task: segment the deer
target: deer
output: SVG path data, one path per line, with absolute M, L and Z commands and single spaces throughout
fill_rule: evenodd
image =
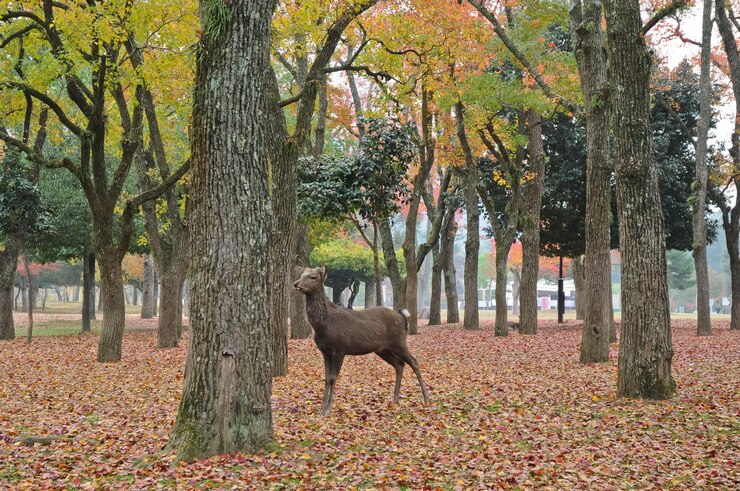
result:
M 314 330 L 314 342 L 323 356 L 325 373 L 325 387 L 320 417 L 327 417 L 331 411 L 336 383 L 345 355 L 363 355 L 374 353 L 394 368 L 396 377 L 392 404 L 398 404 L 403 373 L 405 365 L 409 365 L 416 375 L 421 389 L 424 404 L 429 404 L 428 392 L 417 362 L 408 349 L 407 342 L 409 312 L 405 309 L 396 311 L 383 307 L 374 307 L 361 310 L 350 310 L 332 303 L 324 293 L 324 283 L 328 274 L 324 266 L 315 268 L 305 268 L 299 279 L 292 284 L 296 290 L 306 296 L 306 311 L 308 319 Z

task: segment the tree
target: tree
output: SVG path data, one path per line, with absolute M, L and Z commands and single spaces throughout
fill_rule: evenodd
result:
M 731 140 L 730 155 L 732 159 L 727 173 L 729 177 L 727 186 L 733 185 L 735 189 L 735 206 L 730 206 L 729 197 L 721 196 L 716 200 L 722 212 L 722 218 L 730 264 L 732 292 L 730 327 L 734 330 L 740 330 L 740 198 L 737 193 L 740 188 L 740 51 L 736 43 L 739 29 L 737 25 L 737 21 L 724 0 L 715 0 L 715 17 L 727 60 L 727 67 L 735 103 L 735 125 Z
M 53 126 L 56 135 L 74 135 L 78 143 L 76 159 L 66 155 L 58 159 L 51 159 L 36 148 L 14 137 L 5 126 L 0 127 L 0 139 L 23 152 L 38 166 L 67 169 L 78 179 L 92 212 L 93 226 L 92 246 L 100 266 L 102 297 L 105 308 L 97 358 L 102 362 L 120 361 L 125 314 L 121 261 L 129 247 L 132 230 L 132 220 L 140 205 L 167 191 L 187 170 L 189 166 L 183 165 L 159 186 L 121 204 L 119 200 L 142 138 L 144 113 L 144 104 L 137 103 L 130 112 L 124 101 L 135 98 L 140 102 L 145 84 L 136 76 L 136 68 L 125 63 L 134 59 L 129 53 L 138 49 L 131 44 L 130 20 L 135 8 L 127 4 L 106 9 L 88 8 L 87 4 L 64 5 L 50 0 L 45 0 L 37 5 L 15 10 L 6 9 L 0 17 L 9 36 L 28 40 L 25 49 L 33 54 L 24 65 L 28 76 L 10 77 L 0 81 L 0 86 L 20 96 L 32 99 L 47 107 L 58 123 Z M 138 8 L 157 8 L 153 3 L 135 3 Z M 118 113 L 108 110 L 111 99 L 116 103 Z M 119 147 L 112 151 L 110 141 L 117 139 Z M 57 93 L 66 93 L 65 97 L 57 98 Z M 80 26 L 85 26 L 80 37 Z
M 300 217 L 334 220 L 350 220 L 373 252 L 376 290 L 382 279 L 380 260 L 381 249 L 377 244 L 381 238 L 387 271 L 396 285 L 394 289 L 394 304 L 404 300 L 401 275 L 390 232 L 380 233 L 382 227 L 391 227 L 386 221 L 399 210 L 402 203 L 408 199 L 410 189 L 406 183 L 409 166 L 415 156 L 416 146 L 413 140 L 410 126 L 393 120 L 369 119 L 364 121 L 366 132 L 354 154 L 343 158 L 325 156 L 320 160 L 306 159 L 302 171 L 301 182 L 298 189 L 298 213 Z M 372 238 L 365 233 L 365 224 L 371 224 L 373 228 Z
M 694 266 L 697 286 L 697 335 L 711 335 L 711 324 L 709 299 L 709 279 L 707 261 L 707 230 L 705 217 L 707 193 L 707 146 L 708 134 L 711 123 L 711 113 L 712 91 L 710 75 L 710 63 L 711 37 L 713 24 L 712 17 L 712 0 L 704 0 L 702 22 L 702 35 L 700 61 L 700 116 L 698 125 L 695 152 L 696 156 L 694 194 L 692 215 L 693 247 Z
M 602 11 L 600 2 L 589 0 L 574 0 L 571 11 L 573 40 L 585 105 L 585 118 L 587 133 L 587 155 L 585 251 L 584 267 L 586 282 L 585 315 L 579 361 L 586 363 L 607 361 L 609 352 L 609 334 L 611 326 L 611 270 L 609 248 L 610 242 L 609 225 L 610 221 L 611 197 L 610 187 L 612 170 L 609 148 L 609 125 L 611 113 L 612 95 L 608 88 L 606 59 L 604 53 L 604 38 L 602 30 Z
M 29 269 L 29 254 L 35 244 L 42 243 L 53 230 L 50 224 L 49 213 L 43 203 L 37 186 L 25 178 L 21 153 L 11 149 L 0 167 L 0 239 L 7 243 L 11 251 L 16 249 L 23 252 L 29 292 L 33 291 Z M 2 302 L 3 309 L 0 313 L 0 339 L 14 339 L 15 335 L 11 310 L 13 282 L 4 285 L 0 293 L 8 303 Z M 29 296 L 29 327 L 27 341 L 30 345 L 33 325 L 33 297 L 31 292 Z
M 270 236 L 271 240 L 270 283 L 273 289 L 271 298 L 273 353 L 274 358 L 273 367 L 275 376 L 285 375 L 287 371 L 288 307 L 288 293 L 291 264 L 290 256 L 294 248 L 295 239 L 298 174 L 298 159 L 310 151 L 310 132 L 316 99 L 327 73 L 344 70 L 348 67 L 335 69 L 328 66 L 346 27 L 359 16 L 376 4 L 380 0 L 360 0 L 340 9 L 329 9 L 317 18 L 310 15 L 313 11 L 309 2 L 298 2 L 281 6 L 277 20 L 282 20 L 277 30 L 279 34 L 283 26 L 291 35 L 292 46 L 297 47 L 302 74 L 293 78 L 302 83 L 296 94 L 281 101 L 276 73 L 272 71 L 268 81 L 271 101 L 268 107 L 268 120 L 272 126 L 270 134 L 271 168 L 273 196 L 274 228 Z M 309 68 L 304 44 L 299 41 L 306 38 L 300 31 L 302 26 L 308 27 L 307 32 L 317 35 L 321 39 L 317 43 L 316 55 Z M 293 132 L 289 132 L 286 115 L 282 108 L 296 103 Z
M 271 36 L 270 25 L 275 3 L 271 0 L 236 2 L 227 5 L 204 0 L 201 4 L 203 34 L 198 45 L 191 146 L 193 204 L 191 254 L 193 265 L 191 300 L 191 337 L 182 398 L 168 447 L 177 451 L 177 459 L 190 460 L 239 451 L 253 452 L 273 440 L 271 407 L 272 349 L 270 318 L 269 236 L 272 224 L 269 188 L 270 125 L 265 122 L 265 114 L 270 103 L 268 79 Z
M 658 176 L 650 127 L 650 96 L 649 87 L 651 64 L 649 50 L 644 38 L 645 30 L 652 25 L 650 20 L 643 26 L 640 16 L 640 6 L 638 0 L 605 0 L 609 57 L 608 76 L 611 85 L 621 88 L 613 93 L 612 117 L 620 238 L 620 249 L 622 257 L 622 333 L 619 350 L 617 392 L 617 397 L 638 397 L 652 399 L 665 399 L 674 395 L 676 389 L 671 370 L 673 351 L 672 345 L 666 274 L 664 227 L 658 184 Z

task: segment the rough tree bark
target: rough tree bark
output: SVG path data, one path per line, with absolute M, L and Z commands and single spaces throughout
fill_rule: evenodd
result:
M 639 0 L 605 0 L 607 27 L 609 65 L 608 69 L 609 81 L 613 88 L 612 125 L 614 136 L 620 245 L 622 256 L 622 317 L 618 367 L 617 396 L 654 399 L 665 399 L 674 395 L 676 389 L 671 366 L 673 353 L 668 298 L 664 229 L 650 121 L 650 83 L 651 57 L 643 34 Z M 587 266 L 587 276 L 594 274 Z
M 740 254 L 738 250 L 738 242 L 740 238 L 740 197 L 738 193 L 740 189 L 740 174 L 736 173 L 731 179 L 736 191 L 734 207 L 730 208 L 729 203 L 723 201 L 720 206 L 722 211 L 726 243 L 730 260 L 731 284 L 731 313 L 730 326 L 732 330 L 740 330 Z M 731 140 L 732 144 L 730 152 L 735 170 L 740 169 L 740 54 L 736 42 L 736 37 L 732 28 L 732 22 L 729 18 L 724 0 L 716 0 L 715 6 L 716 12 L 715 17 L 728 61 L 731 82 L 735 103 L 735 125 Z
M 587 132 L 587 157 L 586 248 L 584 260 L 585 287 L 584 320 L 580 350 L 580 362 L 587 363 L 608 361 L 609 350 L 611 277 L 610 252 L 610 220 L 611 216 L 610 191 L 612 168 L 609 160 L 610 116 L 611 98 L 604 47 L 605 43 L 602 28 L 602 6 L 599 0 L 574 0 L 571 8 L 572 35 L 585 104 L 585 116 Z
M 154 310 L 154 280 L 155 276 L 153 259 L 150 254 L 144 254 L 144 276 L 143 280 L 141 318 L 144 319 L 148 319 L 153 318 L 155 314 Z
M 700 58 L 700 116 L 697 125 L 697 133 L 695 153 L 696 158 L 694 192 L 694 201 L 692 209 L 693 253 L 696 280 L 697 298 L 697 336 L 711 335 L 710 299 L 707 260 L 707 226 L 705 216 L 707 188 L 707 141 L 711 118 L 712 89 L 710 74 L 710 58 L 712 25 L 712 6 L 713 0 L 704 0 L 702 23 L 702 42 Z
M 539 273 L 540 235 L 540 212 L 544 183 L 545 159 L 542 136 L 542 117 L 535 111 L 531 109 L 527 111 L 528 149 L 529 171 L 535 174 L 534 178 L 527 182 L 523 191 L 524 195 L 523 200 L 525 211 L 519 215 L 522 226 L 522 267 L 519 299 L 520 317 L 519 334 L 536 334 L 538 317 L 537 302 L 537 285 Z
M 5 249 L 0 252 L 0 340 L 13 340 L 15 337 L 15 331 L 13 317 L 13 295 L 15 275 L 17 267 L 20 245 L 17 241 L 12 238 L 5 243 Z
M 465 204 L 467 221 L 467 237 L 465 245 L 464 290 L 464 316 L 463 325 L 464 329 L 479 329 L 478 294 L 477 278 L 478 272 L 478 257 L 480 246 L 479 230 L 480 218 L 478 189 L 479 175 L 467 138 L 464 125 L 463 103 L 459 101 L 455 105 L 455 113 L 458 139 L 465 158 L 465 167 L 463 175 L 463 192 Z
M 253 452 L 273 441 L 271 406 L 272 354 L 269 271 L 271 218 L 268 166 L 269 143 L 264 116 L 268 105 L 267 78 L 270 71 L 270 23 L 275 3 L 271 0 L 240 1 L 229 4 L 227 17 L 210 18 L 214 11 L 202 0 L 200 9 L 205 30 L 198 47 L 191 146 L 193 173 L 191 231 L 192 282 L 191 301 L 191 336 L 182 398 L 168 448 L 177 450 L 177 459 L 190 460 L 239 451 Z
M 456 209 L 450 209 L 446 214 L 442 225 L 440 251 L 440 261 L 442 268 L 446 301 L 446 323 L 459 323 L 458 297 L 456 275 L 456 269 L 454 263 L 454 245 L 458 227 L 455 219 Z

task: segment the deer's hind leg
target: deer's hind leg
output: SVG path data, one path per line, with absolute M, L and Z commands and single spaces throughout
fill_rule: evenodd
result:
M 395 370 L 396 374 L 395 384 L 393 400 L 393 404 L 398 404 L 400 396 L 400 390 L 404 367 L 404 361 L 400 359 L 392 352 L 384 350 L 375 353 L 389 364 L 392 365 Z
M 424 404 L 429 404 L 429 398 L 427 388 L 425 383 L 422 377 L 417 360 L 413 357 L 407 349 L 402 351 L 394 352 L 394 355 L 402 360 L 411 367 L 416 375 L 419 382 L 422 393 Z
M 324 354 L 325 364 L 325 389 L 323 402 L 320 416 L 328 416 L 332 407 L 336 382 L 343 363 L 344 355 L 330 354 Z

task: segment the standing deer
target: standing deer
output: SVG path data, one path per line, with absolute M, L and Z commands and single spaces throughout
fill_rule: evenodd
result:
M 404 365 L 408 364 L 416 374 L 421 388 L 424 403 L 429 404 L 427 388 L 421 374 L 417 360 L 409 352 L 406 341 L 409 315 L 407 310 L 395 311 L 382 307 L 376 307 L 355 311 L 336 306 L 324 294 L 324 282 L 326 278 L 326 267 L 318 268 L 306 268 L 299 279 L 293 285 L 295 289 L 306 296 L 306 310 L 308 318 L 314 330 L 314 341 L 324 357 L 325 373 L 325 385 L 321 416 L 326 416 L 330 413 L 333 401 L 335 386 L 345 355 L 362 355 L 374 353 L 395 368 L 396 374 L 393 403 L 398 404 Z

